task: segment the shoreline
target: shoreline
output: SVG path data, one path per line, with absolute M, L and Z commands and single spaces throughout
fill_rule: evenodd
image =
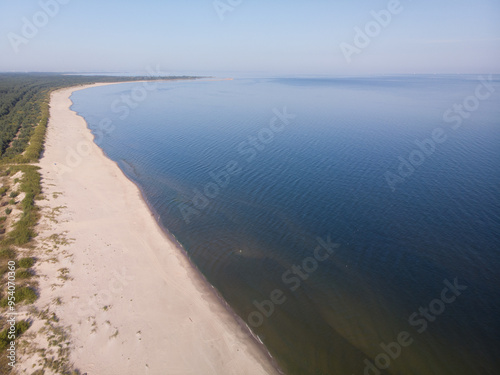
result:
M 65 202 L 63 216 L 70 215 L 59 228 L 75 241 L 69 247 L 71 253 L 70 279 L 58 292 L 48 291 L 54 297 L 63 293 L 63 306 L 57 309 L 64 324 L 71 327 L 74 349 L 70 357 L 78 369 L 89 374 L 138 373 L 169 373 L 169 367 L 173 373 L 234 374 L 279 374 L 276 365 L 265 348 L 210 284 L 191 261 L 183 248 L 160 222 L 140 189 L 94 141 L 94 137 L 83 118 L 71 109 L 70 95 L 75 91 L 112 84 L 141 82 L 140 81 L 91 84 L 57 90 L 51 93 L 49 124 L 46 137 L 46 147 L 40 162 L 44 195 L 61 193 L 61 197 L 48 200 L 50 208 Z M 57 164 L 67 159 L 71 145 L 86 149 L 88 154 L 68 170 L 62 170 Z M 92 293 L 99 309 L 74 302 L 84 294 L 92 300 Z M 121 275 L 112 279 L 113 285 L 106 279 L 107 263 L 116 265 L 114 272 Z M 97 256 L 106 258 L 104 263 L 96 264 L 84 275 L 85 267 L 94 262 Z M 144 322 L 139 330 L 128 327 L 138 322 Z M 124 353 L 134 353 L 136 359 L 125 358 Z M 95 278 L 89 288 L 91 270 Z M 155 325 L 144 324 L 154 318 Z M 100 327 L 104 327 L 105 334 L 100 334 Z M 168 324 L 162 324 L 161 314 Z M 149 259 L 140 256 L 146 252 Z M 130 274 L 121 269 L 131 269 Z M 75 312 L 80 320 L 75 322 Z M 90 240 L 93 234 L 98 240 Z M 135 287 L 128 288 L 132 281 Z M 88 239 L 83 244 L 82 237 Z

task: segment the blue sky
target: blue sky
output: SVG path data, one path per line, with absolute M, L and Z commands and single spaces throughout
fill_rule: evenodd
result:
M 304 1 L 288 0 L 192 0 L 188 1 L 74 0 L 0 0 L 0 71 L 145 72 L 147 66 L 160 66 L 162 72 L 175 74 L 246 75 L 345 75 L 424 73 L 500 73 L 500 0 L 400 0 L 397 13 L 390 13 L 388 4 L 399 0 L 331 0 Z M 389 12 L 391 20 L 382 26 L 374 24 L 373 12 Z M 372 36 L 367 36 L 370 44 L 355 43 L 356 29 L 365 33 L 371 24 Z M 53 4 L 46 11 L 40 3 Z M 347 57 L 345 50 L 347 44 L 352 47 Z M 217 13 L 214 3 L 221 7 Z M 26 27 L 26 21 L 35 27 Z

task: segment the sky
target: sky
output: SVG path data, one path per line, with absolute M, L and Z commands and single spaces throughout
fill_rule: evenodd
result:
M 286 76 L 330 76 L 387 74 L 500 73 L 500 0 L 273 0 L 57 0 L 0 0 L 0 71 L 87 72 L 133 72 L 146 74 L 150 66 L 164 74 Z

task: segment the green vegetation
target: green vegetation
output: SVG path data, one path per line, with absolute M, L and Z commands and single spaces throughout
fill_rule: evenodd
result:
M 18 166 L 11 166 L 12 172 L 17 173 L 18 171 L 22 171 L 23 175 L 20 186 L 21 191 L 25 193 L 25 197 L 21 202 L 21 207 L 23 212 L 20 220 L 14 224 L 14 229 L 0 242 L 5 245 L 25 245 L 36 235 L 33 228 L 39 219 L 39 209 L 35 204 L 35 200 L 41 192 L 40 179 L 40 175 L 38 172 L 38 167 L 27 165 L 22 165 Z
M 19 267 L 24 268 L 29 268 L 33 266 L 35 262 L 33 258 L 31 257 L 27 257 L 20 259 L 18 263 Z
M 44 138 L 49 116 L 49 97 L 51 91 L 60 88 L 99 82 L 133 81 L 157 79 L 190 79 L 198 77 L 128 77 L 84 76 L 40 73 L 36 74 L 4 73 L 0 76 L 0 155 L 2 163 L 29 163 L 37 161 L 43 149 Z
M 22 270 L 18 270 L 16 273 L 16 279 L 26 279 L 30 278 L 34 276 L 34 272 L 30 269 L 24 269 Z
M 5 248 L 1 250 L 0 251 L 0 259 L 5 260 L 10 260 L 15 258 L 16 257 L 16 253 L 13 249 L 9 248 Z
M 4 350 L 5 349 L 9 346 L 11 339 L 9 339 L 9 331 L 10 327 L 6 328 L 0 332 L 0 350 Z M 15 323 L 15 336 L 16 338 L 22 334 L 30 327 L 30 323 L 24 320 L 20 321 Z
M 9 73 L 0 73 L 0 207 L 4 207 L 0 212 L 0 285 L 6 285 L 7 274 L 12 273 L 12 262 L 16 262 L 16 284 L 15 299 L 16 305 L 23 303 L 32 304 L 37 298 L 37 282 L 33 278 L 34 272 L 31 268 L 35 262 L 34 257 L 24 257 L 18 260 L 18 252 L 32 254 L 35 248 L 33 239 L 37 236 L 35 228 L 40 218 L 40 209 L 35 202 L 44 198 L 41 192 L 41 177 L 36 164 L 44 149 L 44 140 L 49 118 L 49 101 L 51 92 L 61 88 L 99 82 L 136 81 L 141 80 L 190 79 L 199 77 L 129 77 L 79 76 L 39 73 L 31 74 Z M 44 367 L 55 370 L 59 373 L 78 374 L 79 372 L 72 369 L 66 353 L 56 358 L 43 355 Z M 6 369 L 4 350 L 7 344 L 6 338 L 9 326 L 5 320 L 0 319 L 0 368 Z M 31 325 L 25 321 L 16 323 L 16 336 L 25 332 Z M 0 289 L 0 309 L 8 306 L 7 292 Z M 62 267 L 59 277 L 64 280 L 69 279 L 68 270 Z M 63 331 L 56 334 L 61 340 L 68 341 Z M 14 207 L 18 210 L 22 211 L 21 215 L 10 215 Z M 25 197 L 19 202 L 15 199 L 23 192 Z M 55 333 L 61 327 L 51 326 Z M 55 315 L 49 323 L 58 321 Z M 61 341 L 53 344 L 61 348 Z M 67 241 L 56 236 L 56 241 Z M 117 330 L 112 337 L 119 335 Z M 35 373 L 43 373 L 42 369 Z
M 20 304 L 21 302 L 25 302 L 29 304 L 33 303 L 37 298 L 37 295 L 35 291 L 32 287 L 28 287 L 27 286 L 16 289 L 15 293 L 14 293 L 16 305 Z M 7 297 L 4 297 L 0 302 L 0 307 L 4 307 L 4 308 L 8 306 L 8 301 Z

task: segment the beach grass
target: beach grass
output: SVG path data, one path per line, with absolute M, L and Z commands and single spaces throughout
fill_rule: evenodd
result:
M 34 258 L 30 257 L 25 257 L 21 259 L 20 259 L 18 263 L 19 267 L 24 268 L 29 268 L 33 266 L 35 262 Z
M 6 308 L 8 304 L 6 284 L 8 275 L 12 276 L 11 262 L 15 262 L 15 295 L 16 310 L 27 310 L 23 306 L 32 304 L 38 299 L 38 283 L 34 280 L 35 272 L 32 268 L 35 264 L 35 258 L 28 256 L 41 249 L 35 229 L 41 218 L 41 211 L 36 202 L 44 198 L 42 194 L 41 178 L 37 164 L 44 150 L 44 144 L 49 118 L 51 93 L 57 89 L 98 82 L 105 82 L 151 80 L 151 77 L 130 77 L 70 76 L 54 74 L 15 74 L 0 74 L 0 90 L 3 94 L 0 98 L 0 286 L 0 308 Z M 35 373 L 44 374 L 43 368 L 52 369 L 54 373 L 79 374 L 68 362 L 68 351 L 54 356 L 46 356 L 43 360 L 42 369 L 31 370 Z M 0 372 L 5 371 L 10 372 L 4 351 L 9 341 L 6 337 L 9 326 L 4 320 L 0 320 Z M 26 332 L 31 324 L 24 320 L 16 323 L 16 338 Z M 54 325 L 58 318 L 45 319 L 51 326 L 57 337 L 67 335 L 59 335 L 60 327 Z M 64 281 L 71 278 L 65 268 L 60 274 L 60 278 Z M 174 77 L 157 77 L 154 79 L 169 79 Z M 32 315 L 28 321 L 36 318 Z M 20 201 L 15 198 L 22 196 Z M 187 79 L 197 77 L 183 77 Z
M 31 95 L 31 100 L 23 100 L 25 113 L 35 111 L 25 118 L 25 123 L 30 122 L 29 128 L 12 128 L 3 143 L 0 152 L 0 285 L 7 285 L 7 275 L 12 275 L 11 264 L 15 263 L 16 292 L 16 308 L 23 316 L 16 326 L 16 344 L 20 354 L 19 363 L 23 372 L 37 375 L 50 373 L 76 375 L 81 374 L 70 359 L 72 346 L 71 329 L 61 323 L 67 317 L 60 315 L 69 295 L 54 295 L 55 288 L 78 281 L 78 275 L 70 275 L 75 270 L 69 266 L 73 255 L 67 246 L 76 240 L 66 237 L 66 232 L 58 233 L 51 223 L 59 224 L 56 218 L 65 206 L 51 207 L 52 201 L 63 195 L 62 202 L 69 194 L 63 188 L 64 194 L 57 192 L 42 194 L 41 175 L 37 164 L 44 151 L 44 141 L 49 119 L 49 100 L 52 92 L 62 87 L 76 86 L 75 82 L 88 84 L 97 81 L 96 77 L 60 77 L 37 88 L 37 95 Z M 94 317 L 93 329 L 99 327 L 98 335 L 103 336 L 114 346 L 122 345 L 127 336 L 127 326 L 116 322 L 117 317 L 123 319 L 115 305 L 103 303 L 96 314 L 99 320 Z M 194 309 L 202 318 L 208 315 L 207 321 L 216 322 L 210 309 L 198 306 Z M 5 347 L 0 342 L 0 368 L 9 370 L 6 360 Z M 42 159 L 44 187 L 56 185 L 48 183 L 45 161 L 50 158 L 47 151 L 46 158 Z M 6 288 L 2 288 L 0 292 L 0 308 L 7 308 Z M 205 343 L 194 333 L 189 345 L 204 347 Z M 10 328 L 5 321 L 0 320 L 0 336 Z M 113 280 L 113 287 L 119 282 L 128 285 L 130 280 L 121 278 Z M 188 290 L 194 294 L 198 293 L 197 286 L 186 283 Z M 101 329 L 103 315 L 112 320 L 106 320 L 109 330 Z M 49 304 L 37 299 L 40 294 L 51 297 Z M 105 77 L 102 82 L 121 81 L 120 77 Z M 57 268 L 57 274 L 45 273 L 46 266 Z M 157 243 L 163 243 L 163 238 L 152 230 Z M 0 115 L 0 127 L 8 121 Z M 261 368 L 259 364 L 250 363 L 249 368 Z M 186 316 L 180 313 L 178 318 L 181 323 Z M 81 298 L 76 291 L 72 298 Z M 51 122 L 56 128 L 60 121 Z M 143 79 L 148 77 L 136 77 L 130 80 Z M 217 326 L 225 329 L 225 323 Z M 211 353 L 212 343 L 207 350 Z M 54 151 L 51 142 L 49 150 Z M 223 348 L 225 353 L 229 352 L 228 348 Z M 156 343 L 149 347 L 154 350 Z M 150 227 L 156 229 L 154 222 Z M 179 296 L 178 301 L 185 303 Z M 117 299 L 117 305 L 123 303 Z M 156 297 L 150 300 L 155 303 Z M 0 88 L 2 77 L 0 73 Z
M 6 328 L 0 332 L 0 350 L 3 350 L 7 348 L 11 341 L 9 337 L 9 331 L 10 327 Z M 26 331 L 27 331 L 30 326 L 29 322 L 25 320 L 22 320 L 15 323 L 15 328 L 14 333 L 16 337 L 17 337 Z

